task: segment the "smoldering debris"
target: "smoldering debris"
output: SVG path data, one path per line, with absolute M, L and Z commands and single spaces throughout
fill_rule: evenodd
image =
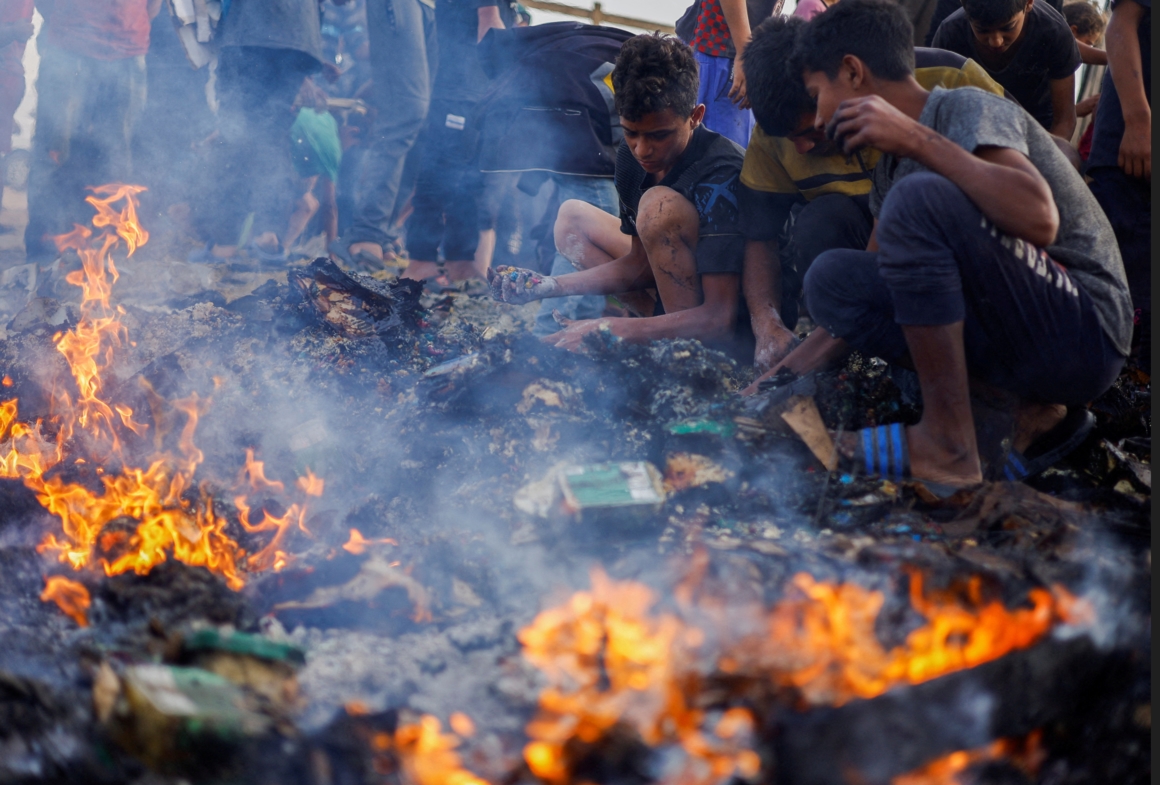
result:
M 589 741 L 561 741 L 566 768 L 555 780 L 528 760 L 529 722 L 540 716 L 547 674 L 529 661 L 522 634 L 545 609 L 568 607 L 596 564 L 615 580 L 653 587 L 658 602 L 639 620 L 678 618 L 723 651 L 767 609 L 798 596 L 802 572 L 829 586 L 861 585 L 881 601 L 871 624 L 880 646 L 894 652 L 923 621 L 910 593 L 916 570 L 938 591 L 973 579 L 979 599 L 1026 610 L 1031 591 L 1060 587 L 1080 599 L 1099 592 L 1122 600 L 1096 609 L 1115 631 L 1090 658 L 1090 637 L 1047 638 L 978 669 L 832 708 L 802 707 L 802 693 L 705 655 L 683 680 L 691 709 L 704 718 L 751 716 L 756 765 L 737 748 L 714 753 L 748 781 L 803 782 L 825 776 L 812 763 L 860 768 L 867 782 L 883 782 L 965 745 L 1040 732 L 1037 782 L 1132 781 L 1147 773 L 1150 715 L 1147 635 L 1150 525 L 1150 380 L 1133 368 L 1094 407 L 1099 427 L 1078 453 L 1030 484 L 995 483 L 942 500 L 921 486 L 832 473 L 778 406 L 757 407 L 736 394 L 752 380 L 752 371 L 692 340 L 629 345 L 597 331 L 584 354 L 560 353 L 527 335 L 532 313 L 457 293 L 436 296 L 318 262 L 220 296 L 160 307 L 124 302 L 128 342 L 115 353 L 107 388 L 150 428 L 116 430 L 129 455 L 181 430 L 160 403 L 197 392 L 208 401 L 197 424 L 198 486 L 243 554 L 244 588 L 232 590 L 218 573 L 174 560 L 109 578 L 95 565 L 77 573 L 35 548 L 60 522 L 11 480 L 1 486 L 0 537 L 0 692 L 1 781 L 157 781 L 288 783 L 389 782 L 657 782 L 702 760 L 672 739 L 651 737 L 624 717 Z M 23 420 L 51 422 L 54 380 L 68 376 L 52 338 L 81 318 L 64 290 L 56 298 L 33 300 L 8 323 L 0 359 Z M 912 388 L 882 365 L 854 356 L 841 370 L 817 375 L 809 396 L 830 431 L 918 416 Z M 972 738 L 937 733 L 947 694 L 1006 695 L 1016 684 L 1043 700 L 1040 714 L 985 728 Z M 66 575 L 92 595 L 85 629 L 37 597 L 46 574 Z M 893 712 L 930 721 L 875 737 L 891 754 L 860 746 L 835 757 L 833 728 L 879 727 Z M 1051 700 L 1050 668 L 1077 656 L 1069 700 Z M 282 486 L 301 489 L 310 504 L 294 519 Z M 68 475 L 99 488 L 99 476 L 81 465 Z M 259 514 L 285 524 L 261 528 Z

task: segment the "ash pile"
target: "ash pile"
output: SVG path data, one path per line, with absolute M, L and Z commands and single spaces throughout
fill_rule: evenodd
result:
M 526 332 L 532 314 L 462 294 L 430 295 L 404 282 L 386 283 L 318 260 L 224 298 L 219 292 L 161 303 L 108 294 L 110 256 L 98 264 L 88 237 L 78 239 L 59 270 L 10 320 L 0 353 L 4 385 L 0 466 L 0 782 L 251 783 L 885 783 L 1142 782 L 1150 770 L 1150 379 L 1133 367 L 1092 407 L 1099 425 L 1072 456 L 1030 483 L 996 482 L 943 499 L 922 485 L 852 477 L 834 466 L 831 432 L 918 418 L 907 382 L 863 357 L 801 385 L 740 397 L 754 372 L 692 340 L 630 345 L 597 332 L 579 355 L 544 346 Z M 146 251 L 115 260 L 129 282 L 148 278 Z

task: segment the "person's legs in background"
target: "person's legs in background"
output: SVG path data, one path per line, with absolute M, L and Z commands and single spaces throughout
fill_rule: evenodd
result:
M 697 102 L 706 106 L 703 124 L 707 128 L 731 139 L 743 147 L 747 146 L 755 121 L 751 110 L 741 108 L 734 104 L 728 95 L 732 86 L 732 75 L 733 59 L 713 56 L 697 51 L 693 52 L 699 68 L 699 86 Z
M 1151 268 L 1151 195 L 1150 184 L 1146 179 L 1129 177 L 1120 167 L 1098 167 L 1088 172 L 1091 179 L 1091 190 L 1111 223 L 1123 260 L 1135 312 L 1135 321 L 1132 345 L 1134 354 L 1141 368 L 1150 372 Z
M 557 199 L 559 204 L 574 199 L 590 204 L 615 217 L 619 217 L 619 200 L 613 178 L 589 177 L 574 175 L 554 175 L 557 188 Z M 553 311 L 559 311 L 561 315 L 570 320 L 597 318 L 603 314 L 606 302 L 605 297 L 594 295 L 584 295 L 559 298 L 550 298 L 543 300 L 533 328 L 534 335 L 542 336 L 557 332 L 560 328 L 553 315 Z M 557 249 L 548 274 L 555 276 L 574 272 L 576 268 Z
M 406 201 L 400 197 L 406 159 L 424 125 L 429 107 L 437 55 L 434 9 L 422 0 L 368 0 L 367 17 L 377 114 L 372 143 L 365 160 L 356 197 L 357 205 L 354 223 L 332 252 L 339 256 L 368 254 L 381 262 L 384 251 L 396 238 L 398 216 Z
M 40 263 L 50 261 L 58 256 L 52 237 L 68 231 L 74 223 L 87 224 L 92 212 L 84 202 L 87 186 L 115 182 L 130 182 L 132 175 L 131 139 L 144 102 L 146 91 L 144 56 L 108 62 L 44 46 L 37 83 L 38 93 L 37 128 L 34 136 L 28 189 L 29 223 L 25 231 L 25 244 L 28 261 Z

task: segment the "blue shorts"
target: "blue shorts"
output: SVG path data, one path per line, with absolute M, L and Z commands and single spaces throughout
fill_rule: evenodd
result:
M 695 50 L 694 55 L 699 67 L 699 78 L 700 82 L 697 101 L 707 106 L 703 123 L 706 128 L 729 138 L 743 147 L 747 146 L 755 121 L 751 110 L 738 108 L 729 98 L 729 92 L 732 86 L 733 59 L 708 55 Z

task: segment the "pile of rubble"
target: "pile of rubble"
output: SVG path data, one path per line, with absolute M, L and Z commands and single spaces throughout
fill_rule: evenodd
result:
M 196 392 L 210 399 L 197 427 L 198 482 L 238 544 L 251 554 L 268 545 L 271 536 L 239 522 L 249 508 L 284 517 L 287 503 L 273 493 L 241 504 L 231 490 L 259 457 L 271 483 L 324 477 L 326 489 L 296 526 L 279 529 L 279 564 L 248 573 L 239 592 L 212 571 L 170 560 L 140 574 L 65 570 L 36 548 L 60 524 L 17 479 L 0 482 L 0 782 L 206 782 L 303 783 L 565 782 L 530 768 L 524 750 L 547 677 L 524 656 L 519 635 L 540 612 L 588 586 L 590 567 L 654 588 L 667 609 L 695 563 L 706 593 L 732 604 L 771 607 L 792 593 L 796 574 L 882 593 L 875 631 L 885 646 L 897 645 L 918 623 L 908 598 L 908 570 L 919 570 L 940 590 L 973 575 L 991 596 L 1017 608 L 1034 588 L 1058 586 L 1085 598 L 1095 616 L 1078 644 L 1059 638 L 961 674 L 957 682 L 804 713 L 784 696 L 749 688 L 733 695 L 761 719 L 758 769 L 738 768 L 734 776 L 783 782 L 826 782 L 839 760 L 884 783 L 946 752 L 1042 730 L 1038 760 L 1022 770 L 978 758 L 976 782 L 1141 781 L 1149 769 L 1150 379 L 1133 367 L 1093 407 L 1100 425 L 1077 454 L 1028 485 L 999 483 L 939 500 L 922 487 L 830 472 L 819 434 L 918 416 L 911 383 L 859 356 L 814 380 L 812 393 L 776 405 L 739 396 L 754 372 L 692 340 L 630 345 L 598 332 L 581 355 L 548 348 L 527 333 L 532 313 L 460 294 L 431 295 L 410 284 L 385 282 L 320 261 L 231 292 L 146 307 L 127 298 L 121 319 L 132 342 L 120 348 L 108 367 L 106 393 L 138 412 L 150 412 L 150 393 L 170 400 Z M 53 339 L 83 318 L 68 287 L 50 282 L 10 320 L 0 351 L 5 397 L 18 398 L 22 420 L 51 419 L 54 386 L 69 373 Z M 628 732 L 603 738 L 566 776 L 603 782 L 662 782 L 666 764 Z M 47 573 L 66 575 L 89 592 L 73 619 L 40 598 Z M 962 701 L 1011 691 L 1019 683 L 1027 697 L 973 714 Z M 98 479 L 76 465 L 60 470 L 81 483 Z M 950 732 L 982 716 L 995 727 Z M 117 264 L 142 278 L 134 260 Z

